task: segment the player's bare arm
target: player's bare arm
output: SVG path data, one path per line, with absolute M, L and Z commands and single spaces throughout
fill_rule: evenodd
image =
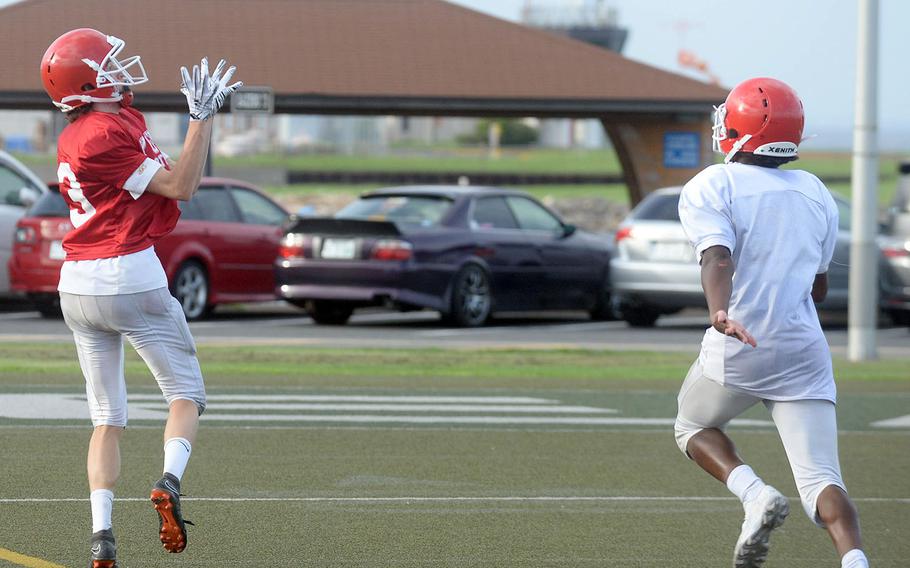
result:
M 702 283 L 711 316 L 712 326 L 718 331 L 755 347 L 758 345 L 755 340 L 742 324 L 729 318 L 727 314 L 732 288 L 732 280 L 734 272 L 734 264 L 729 248 L 722 246 L 714 246 L 705 250 L 702 256 L 701 267 L 701 275 Z
M 224 71 L 226 63 L 221 60 L 213 73 L 209 75 L 207 58 L 203 58 L 199 65 L 194 66 L 191 73 L 185 66 L 181 68 L 181 91 L 186 97 L 191 118 L 180 159 L 173 170 L 159 169 L 147 187 L 147 191 L 170 198 L 185 201 L 191 199 L 198 187 L 204 168 L 212 133 L 212 119 L 230 94 L 243 85 L 241 81 L 227 85 L 236 70 L 233 66 Z
M 827 272 L 818 274 L 815 277 L 812 288 L 811 295 L 814 302 L 818 303 L 822 302 L 826 298 L 828 290 L 828 281 Z
M 190 121 L 181 156 L 171 171 L 161 167 L 157 172 L 147 186 L 146 191 L 173 199 L 185 201 L 191 199 L 199 185 L 204 168 L 212 133 L 212 119 L 201 121 Z

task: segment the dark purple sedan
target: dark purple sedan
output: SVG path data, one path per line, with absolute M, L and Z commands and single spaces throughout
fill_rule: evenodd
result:
M 276 285 L 279 296 L 306 309 L 318 324 L 344 324 L 357 307 L 384 306 L 401 310 L 430 309 L 439 311 L 447 321 L 459 326 L 482 326 L 493 312 L 563 309 L 585 310 L 599 320 L 612 316 L 608 272 L 612 239 L 579 231 L 524 192 L 493 188 L 450 186 L 390 187 L 366 193 L 331 218 L 299 218 L 288 227 L 276 263 Z

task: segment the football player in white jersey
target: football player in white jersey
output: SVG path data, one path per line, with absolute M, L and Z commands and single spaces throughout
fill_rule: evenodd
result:
M 762 565 L 768 553 L 770 531 L 781 525 L 789 512 L 788 500 L 744 463 L 724 429 L 729 421 L 760 402 L 769 410 L 786 451 L 805 512 L 819 526 L 827 529 L 845 568 L 867 568 L 856 510 L 846 491 L 839 465 L 835 408 L 836 393 L 829 348 L 820 326 L 814 303 L 823 300 L 827 291 L 827 270 L 832 258 L 838 227 L 838 209 L 826 186 L 813 175 L 800 170 L 778 170 L 781 164 L 797 159 L 804 123 L 803 105 L 794 91 L 783 82 L 768 78 L 754 78 L 737 85 L 716 112 L 713 131 L 714 149 L 724 154 L 724 163 L 709 166 L 686 184 L 679 199 L 679 217 L 700 261 L 702 282 L 711 317 L 697 361 L 692 365 L 679 394 L 675 433 L 679 449 L 741 499 L 746 514 L 734 551 L 734 567 L 749 568 Z

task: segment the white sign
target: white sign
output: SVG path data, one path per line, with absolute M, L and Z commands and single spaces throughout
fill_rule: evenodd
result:
M 270 114 L 274 113 L 274 93 L 270 87 L 247 87 L 245 85 L 231 95 L 230 104 L 231 113 Z

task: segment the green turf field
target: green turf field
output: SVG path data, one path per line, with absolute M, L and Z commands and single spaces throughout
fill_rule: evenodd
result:
M 162 406 L 151 378 L 128 348 L 131 426 L 124 437 L 123 470 L 114 515 L 122 568 L 179 566 L 510 567 L 728 567 L 741 520 L 741 507 L 724 488 L 690 463 L 676 449 L 671 428 L 676 392 L 691 357 L 685 354 L 585 351 L 341 350 L 288 347 L 200 347 L 211 402 L 184 483 L 186 517 L 194 521 L 186 553 L 168 556 L 156 541 L 157 519 L 146 499 L 149 488 L 160 474 Z M 83 457 L 90 431 L 82 413 L 81 380 L 72 345 L 0 344 L 0 446 L 4 465 L 0 493 L 0 566 L 85 566 L 90 527 Z M 840 392 L 841 458 L 847 484 L 858 504 L 873 567 L 905 567 L 910 556 L 910 426 L 878 427 L 874 422 L 910 415 L 910 359 L 863 364 L 836 363 Z M 826 534 L 809 523 L 795 500 L 791 517 L 773 539 L 767 568 L 839 566 Z M 780 443 L 763 409 L 752 409 L 731 432 L 754 469 L 789 496 L 797 496 Z

